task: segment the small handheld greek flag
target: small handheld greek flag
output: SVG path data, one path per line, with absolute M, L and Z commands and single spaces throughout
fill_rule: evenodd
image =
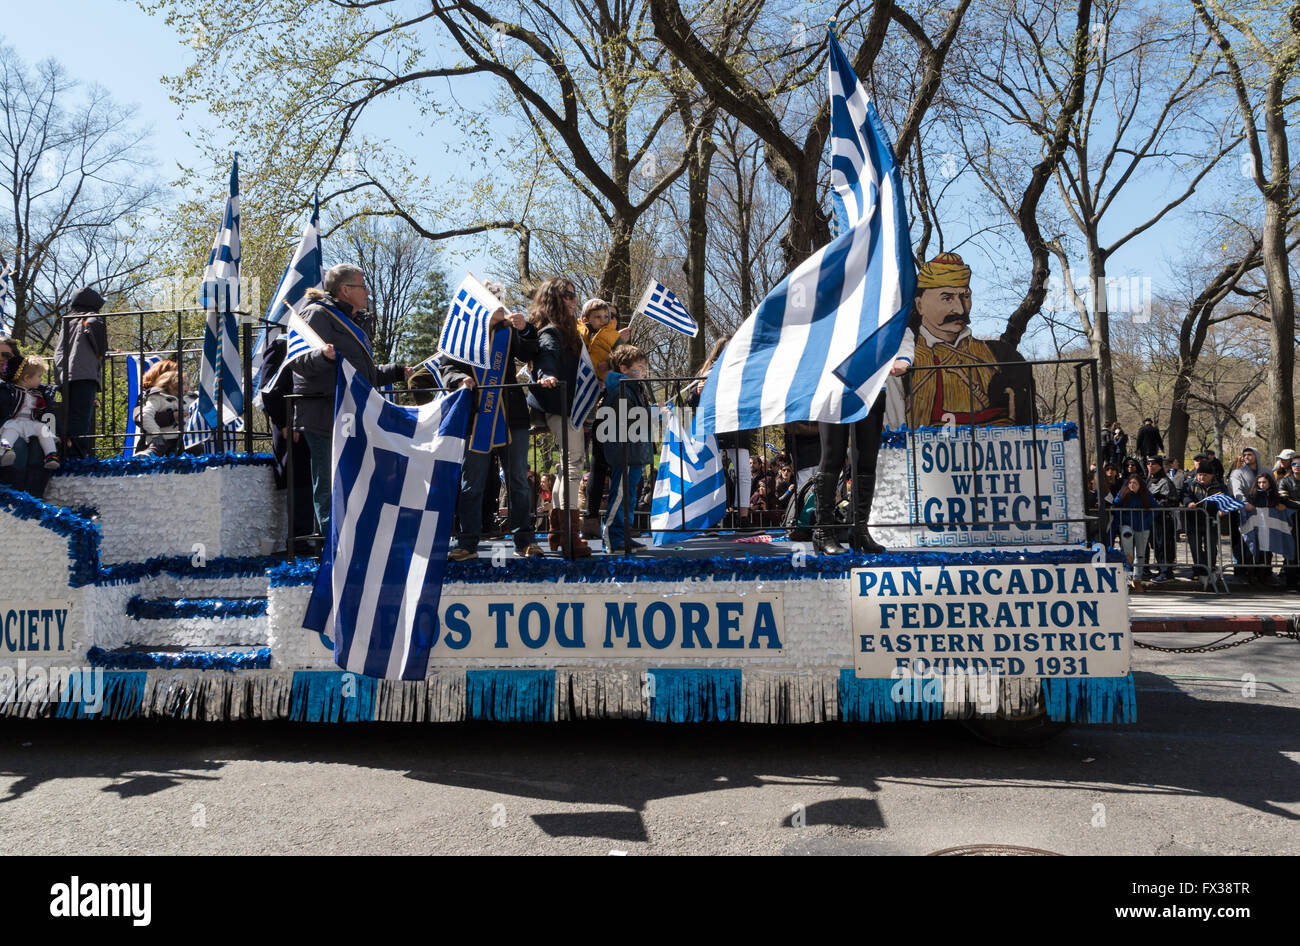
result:
M 472 274 L 468 274 L 454 294 L 439 340 L 439 351 L 456 360 L 486 369 L 490 363 L 491 334 L 489 328 L 490 317 L 503 305 Z
M 571 410 L 571 422 L 574 427 L 582 427 L 588 415 L 595 406 L 601 392 L 601 383 L 597 375 L 585 345 L 580 349 L 580 360 L 575 380 Z
M 273 387 L 280 376 L 293 362 L 314 351 L 319 351 L 325 347 L 325 343 L 296 310 L 291 309 L 286 320 L 287 328 L 286 352 L 284 359 L 272 380 L 270 386 Z
M 446 386 L 442 374 L 442 364 L 440 354 L 436 354 L 424 360 L 418 367 L 429 372 L 433 379 L 435 388 L 445 388 Z
M 472 395 L 463 389 L 443 396 L 427 405 L 409 408 L 390 403 L 345 361 L 337 372 L 330 529 L 303 627 L 333 635 L 336 664 L 344 670 L 387 679 L 424 679 L 430 652 L 438 635 L 441 586 L 456 503 Z
M 1228 493 L 1220 493 L 1207 496 L 1201 501 L 1216 505 L 1220 513 L 1224 513 L 1244 509 L 1244 503 Z
M 229 405 L 237 415 L 243 411 L 242 368 L 238 347 L 238 321 L 234 311 L 239 303 L 239 265 L 241 252 L 237 157 L 232 167 L 229 193 L 203 278 L 199 304 L 207 311 L 199 385 L 199 410 L 210 429 L 217 426 L 217 402 Z
M 696 322 L 672 291 L 656 280 L 651 279 L 635 311 L 643 313 L 649 318 L 690 337 L 695 337 L 699 330 Z
M 714 435 L 706 435 L 698 439 L 685 434 L 675 413 L 669 412 L 667 424 L 652 501 L 651 524 L 654 545 L 658 546 L 682 540 L 699 531 L 717 525 L 724 518 L 726 510 L 726 481 L 720 454 Z

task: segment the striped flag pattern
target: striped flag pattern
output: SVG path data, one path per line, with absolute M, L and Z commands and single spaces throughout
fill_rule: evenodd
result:
M 134 417 L 136 406 L 142 394 L 142 379 L 144 374 L 155 364 L 162 360 L 162 355 L 144 355 L 135 354 L 127 356 L 127 406 L 124 444 L 122 454 L 124 458 L 133 456 L 136 448 L 136 441 L 138 432 Z
M 219 443 L 214 443 L 213 431 L 200 411 L 197 400 L 191 402 L 186 412 L 186 420 L 182 437 L 184 448 L 188 451 L 201 445 L 206 445 L 200 453 L 240 453 L 243 446 L 242 432 L 244 428 L 243 418 L 227 405 L 223 406 L 224 423 Z
M 473 397 L 467 390 L 450 393 L 425 406 L 409 408 L 389 403 L 346 362 L 341 362 L 336 381 L 336 419 L 333 437 L 333 483 L 330 529 L 303 627 L 333 636 L 336 664 L 344 670 L 387 679 L 425 679 L 428 657 L 438 632 L 438 608 Z
M 243 412 L 242 369 L 238 347 L 238 321 L 235 311 L 239 304 L 240 224 L 237 157 L 232 166 L 228 196 L 203 278 L 199 304 L 207 311 L 199 385 L 199 411 L 210 428 L 217 426 L 217 401 L 230 405 L 236 414 Z
M 697 422 L 702 431 L 730 431 L 802 421 L 849 423 L 865 417 L 884 385 L 908 324 L 916 278 L 911 248 L 903 182 L 893 151 L 874 107 L 832 33 L 828 66 L 831 103 L 831 178 L 835 192 L 844 203 L 847 229 L 796 267 L 740 326 L 710 375 L 701 398 Z
M 1201 502 L 1209 502 L 1217 505 L 1220 513 L 1224 513 L 1244 509 L 1244 502 L 1227 493 L 1220 493 L 1207 496 Z
M 440 355 L 436 354 L 431 356 L 421 363 L 419 367 L 429 372 L 434 380 L 434 384 L 436 388 L 445 388 L 446 386 L 442 374 L 442 364 L 440 360 Z
M 12 336 L 14 321 L 7 316 L 8 304 L 12 288 L 12 266 L 6 266 L 4 270 L 0 275 L 0 335 Z
M 571 406 L 571 422 L 574 427 L 582 427 L 587 417 L 596 404 L 601 392 L 601 384 L 585 345 L 580 349 L 580 359 L 572 394 L 573 400 Z
M 695 337 L 699 330 L 696 322 L 672 291 L 656 280 L 651 279 L 635 311 L 643 313 L 649 318 L 690 337 Z
M 284 329 L 290 314 L 301 311 L 307 290 L 311 288 L 323 289 L 323 254 L 319 229 L 319 203 L 317 198 L 310 220 L 304 229 L 297 248 L 266 311 L 264 319 L 269 324 L 263 326 L 257 338 L 251 360 L 254 379 L 253 389 L 258 392 L 255 402 L 260 407 L 260 391 L 263 380 L 262 375 L 266 349 Z
M 1243 516 L 1240 528 L 1242 539 L 1246 549 L 1252 556 L 1265 553 L 1281 555 L 1286 561 L 1294 562 L 1296 551 L 1291 528 L 1291 519 L 1295 512 L 1289 510 L 1283 513 L 1271 508 L 1256 507 L 1255 512 Z
M 285 357 L 276 373 L 272 378 L 270 386 L 273 387 L 283 373 L 293 362 L 314 351 L 319 351 L 325 347 L 325 343 L 295 309 L 290 309 L 286 320 L 287 334 Z
M 669 412 L 651 506 L 651 527 L 654 545 L 658 546 L 686 539 L 692 533 L 717 525 L 724 518 L 726 510 L 726 479 L 715 437 L 708 435 L 697 438 L 685 434 L 675 413 Z
M 454 295 L 440 335 L 438 350 L 453 359 L 481 368 L 490 367 L 491 334 L 489 324 L 492 314 L 503 305 L 472 274 L 468 274 Z

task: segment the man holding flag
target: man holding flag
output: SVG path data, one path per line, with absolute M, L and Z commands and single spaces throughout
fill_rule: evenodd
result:
M 901 172 L 875 109 L 832 32 L 828 37 L 831 126 L 831 178 L 845 226 L 831 242 L 802 262 L 769 294 L 735 334 L 705 386 L 697 424 L 701 431 L 726 431 L 781 425 L 797 420 L 821 423 L 822 461 L 814 480 L 819 519 L 814 541 L 819 554 L 843 553 L 832 527 L 835 492 L 853 429 L 858 478 L 853 487 L 856 522 L 854 540 L 860 551 L 881 552 L 867 530 L 884 409 L 882 391 L 889 376 L 907 372 L 912 354 L 904 345 L 915 341 L 907 331 L 916 281 Z
M 313 501 L 320 531 L 328 543 L 330 534 L 331 440 L 334 428 L 335 375 L 339 358 L 349 363 L 372 388 L 409 378 L 412 369 L 398 364 L 375 365 L 370 337 L 372 323 L 367 311 L 369 296 L 362 269 L 350 264 L 338 264 L 324 273 L 323 290 L 308 290 L 310 303 L 299 316 L 323 345 L 293 360 L 290 367 L 294 374 L 293 394 L 309 396 L 297 404 L 296 420 L 310 449 Z

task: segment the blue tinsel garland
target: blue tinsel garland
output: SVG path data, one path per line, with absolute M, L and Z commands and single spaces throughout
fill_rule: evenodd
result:
M 136 594 L 128 600 L 126 611 L 127 616 L 136 619 L 170 619 L 186 617 L 215 618 L 252 617 L 268 614 L 268 600 L 264 598 L 235 598 L 213 597 L 206 598 L 148 599 Z
M 732 555 L 701 558 L 643 558 L 599 555 L 576 561 L 554 558 L 514 559 L 503 568 L 494 567 L 490 561 L 448 562 L 443 582 L 486 583 L 544 582 L 669 581 L 700 579 L 755 581 L 805 578 L 838 579 L 847 577 L 851 568 L 1015 564 L 1065 564 L 1091 561 L 1095 551 L 1092 547 L 1070 546 L 1037 551 L 1009 550 L 950 552 L 909 550 L 875 555 L 807 556 L 798 567 L 788 555 Z M 269 572 L 271 588 L 314 584 L 319 564 L 312 559 L 278 565 Z M 1109 548 L 1106 561 L 1124 562 L 1121 552 Z
M 99 647 L 91 647 L 87 654 L 87 660 L 91 666 L 117 670 L 138 670 L 161 669 L 173 670 L 188 669 L 233 671 L 240 670 L 269 669 L 271 665 L 271 652 L 268 646 L 249 651 L 109 651 Z
M 0 508 L 21 519 L 34 521 L 46 528 L 68 539 L 70 586 L 77 587 L 92 583 L 99 573 L 99 547 L 102 533 L 99 524 L 85 514 L 92 511 L 88 507 L 66 508 L 47 503 L 24 492 L 0 485 Z
M 151 577 L 164 573 L 177 577 L 206 578 L 252 577 L 265 574 L 267 570 L 283 564 L 283 558 L 276 556 L 222 557 L 206 559 L 203 565 L 196 565 L 189 556 L 159 556 L 142 562 L 122 563 L 102 567 L 94 583 L 100 585 L 113 585 L 134 582 L 146 577 Z
M 215 468 L 246 466 L 269 466 L 275 461 L 271 454 L 260 453 L 250 454 L 220 454 L 200 455 L 180 454 L 165 456 L 139 456 L 102 459 L 68 458 L 54 475 L 70 475 L 100 477 L 168 473 L 196 473 Z

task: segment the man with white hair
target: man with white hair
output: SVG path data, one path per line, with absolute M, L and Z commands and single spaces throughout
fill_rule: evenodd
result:
M 398 364 L 375 365 L 371 340 L 372 320 L 368 312 L 369 295 L 362 269 L 352 264 L 339 264 L 326 271 L 323 280 L 324 291 L 307 290 L 309 304 L 300 315 L 325 343 L 324 348 L 297 359 L 293 364 L 294 377 L 293 394 L 312 396 L 296 402 L 296 426 L 301 429 L 310 451 L 314 508 L 321 533 L 328 541 L 332 469 L 332 437 L 334 426 L 335 377 L 338 359 L 342 357 L 373 386 L 377 387 L 403 380 L 414 370 Z

